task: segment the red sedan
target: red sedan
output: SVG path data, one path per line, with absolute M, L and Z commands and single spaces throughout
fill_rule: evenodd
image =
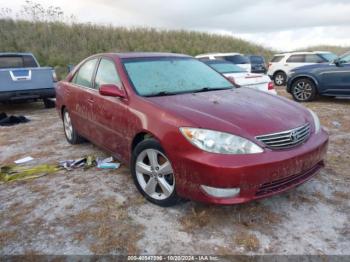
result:
M 181 197 L 209 203 L 230 204 L 240 203 L 272 195 L 292 188 L 308 180 L 323 167 L 323 160 L 327 150 L 328 136 L 321 126 L 316 114 L 295 102 L 251 89 L 236 88 L 225 78 L 205 64 L 191 57 L 184 55 L 161 53 L 115 53 L 94 55 L 81 62 L 56 89 L 57 109 L 63 121 L 65 134 L 68 141 L 73 144 L 79 143 L 83 137 L 107 151 L 125 163 L 129 163 L 134 182 L 142 195 L 150 201 L 161 206 L 169 206 L 177 203 Z

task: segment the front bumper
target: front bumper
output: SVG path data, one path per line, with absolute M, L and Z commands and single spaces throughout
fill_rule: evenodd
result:
M 225 155 L 206 153 L 202 151 L 195 153 L 191 152 L 180 160 L 173 163 L 177 178 L 177 193 L 183 197 L 202 202 L 220 204 L 235 204 L 242 203 L 276 194 L 287 190 L 303 183 L 316 174 L 323 166 L 323 160 L 327 151 L 328 141 L 328 134 L 322 130 L 318 135 L 312 134 L 306 143 L 294 148 L 286 150 L 275 150 L 265 149 L 265 153 L 248 155 Z M 240 188 L 240 192 L 238 196 L 231 198 L 216 198 L 207 194 L 201 189 L 201 185 L 204 185 L 217 188 Z
M 10 91 L 0 92 L 0 102 L 13 101 L 19 101 L 37 99 L 50 98 L 54 98 L 55 96 L 55 89 L 53 86 L 52 88 L 38 89 L 26 90 L 22 90 Z

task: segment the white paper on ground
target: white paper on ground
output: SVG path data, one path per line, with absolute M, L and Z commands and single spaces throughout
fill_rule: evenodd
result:
M 19 164 L 25 163 L 33 160 L 33 158 L 29 156 L 21 159 L 17 159 L 19 160 L 14 161 L 14 163 Z

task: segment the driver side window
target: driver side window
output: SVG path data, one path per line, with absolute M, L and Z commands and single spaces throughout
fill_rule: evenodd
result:
M 99 65 L 96 75 L 95 80 L 95 88 L 98 89 L 101 85 L 106 84 L 112 84 L 118 86 L 120 89 L 121 85 L 121 82 L 117 71 L 115 65 L 113 61 L 108 59 L 102 58 Z

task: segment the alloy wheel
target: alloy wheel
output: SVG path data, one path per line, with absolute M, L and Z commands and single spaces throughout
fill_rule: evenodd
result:
M 73 127 L 71 121 L 71 119 L 68 112 L 66 110 L 64 113 L 64 130 L 66 135 L 69 140 L 72 140 L 73 136 Z
M 301 81 L 297 83 L 296 83 L 293 88 L 293 94 L 298 100 L 303 101 L 307 101 L 312 95 L 312 87 L 310 83 L 302 81 Z
M 285 79 L 282 74 L 277 74 L 275 78 L 275 83 L 280 86 L 284 84 L 285 80 Z
M 166 199 L 171 196 L 174 191 L 175 187 L 175 179 L 170 161 L 168 159 L 164 154 L 159 151 L 155 149 L 146 149 L 141 152 L 138 156 L 136 160 L 135 168 L 136 172 L 136 177 L 139 184 L 143 191 L 150 197 L 157 200 L 162 200 Z

